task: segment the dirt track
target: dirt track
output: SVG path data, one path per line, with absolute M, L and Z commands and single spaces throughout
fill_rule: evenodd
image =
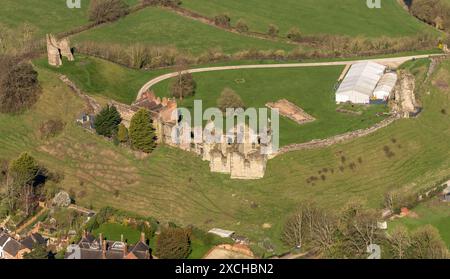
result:
M 379 63 L 388 66 L 393 67 L 397 67 L 405 62 L 413 59 L 426 58 L 434 56 L 439 56 L 442 54 L 434 54 L 430 55 L 423 55 L 388 58 L 371 59 L 361 60 L 343 61 L 327 62 L 305 63 L 276 64 L 264 64 L 248 65 L 228 66 L 212 67 L 191 69 L 184 71 L 187 73 L 196 73 L 218 71 L 232 70 L 247 69 L 257 69 L 280 68 L 291 68 L 310 67 L 333 66 L 346 66 L 360 62 L 370 61 Z M 146 83 L 139 91 L 138 94 L 137 99 L 140 99 L 143 93 L 153 86 L 163 81 L 174 77 L 178 75 L 178 72 L 172 72 L 155 78 Z

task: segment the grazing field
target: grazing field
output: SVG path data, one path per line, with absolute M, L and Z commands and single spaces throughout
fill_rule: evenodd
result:
M 116 43 L 127 45 L 134 43 L 142 43 L 160 46 L 164 46 L 171 45 L 183 50 L 198 54 L 211 49 L 220 49 L 226 53 L 233 53 L 245 49 L 256 49 L 267 50 L 282 49 L 287 50 L 295 48 L 295 45 L 248 37 L 222 30 L 218 28 L 202 23 L 198 21 L 183 17 L 165 9 L 159 8 L 149 7 L 130 15 L 125 18 L 113 23 L 101 26 L 87 31 L 73 37 L 73 41 L 91 41 L 111 43 Z
M 229 0 L 225 1 L 219 0 L 184 0 L 182 6 L 186 8 L 207 16 L 212 17 L 218 14 L 225 13 L 231 17 L 234 25 L 240 19 L 245 19 L 251 31 L 267 32 L 269 24 L 276 24 L 280 29 L 281 35 L 286 35 L 290 28 L 296 27 L 305 34 L 335 34 L 355 36 L 367 36 L 371 37 L 390 36 L 396 37 L 413 35 L 418 32 L 425 31 L 433 32 L 430 27 L 411 16 L 394 0 L 388 0 L 382 1 L 382 9 L 368 9 L 366 1 L 356 0 L 341 0 L 337 1 L 321 0 L 285 0 L 281 1 L 261 0 Z
M 412 209 L 413 214 L 414 216 L 397 219 L 389 223 L 389 230 L 391 230 L 397 226 L 401 224 L 405 226 L 410 230 L 414 230 L 425 225 L 432 225 L 438 229 L 442 238 L 450 249 L 450 203 L 445 203 L 437 198 L 435 198 Z
M 426 188 L 450 174 L 450 151 L 448 140 L 450 133 L 450 120 L 447 113 L 450 109 L 448 79 L 450 75 L 450 62 L 446 61 L 433 77 L 433 85 L 424 89 L 420 95 L 424 108 L 419 118 L 400 120 L 372 135 L 346 143 L 327 148 L 289 153 L 269 161 L 265 179 L 253 181 L 233 181 L 226 175 L 210 173 L 208 163 L 189 153 L 162 146 L 157 148 L 147 159 L 137 159 L 134 154 L 76 126 L 73 120 L 83 107 L 81 101 L 56 78 L 55 74 L 40 67 L 39 72 L 43 93 L 37 105 L 30 111 L 18 116 L 0 115 L 0 159 L 11 159 L 25 151 L 29 152 L 50 169 L 64 172 L 66 178 L 59 186 L 75 192 L 77 203 L 87 207 L 92 206 L 97 209 L 106 205 L 148 216 L 152 216 L 162 221 L 172 221 L 184 225 L 193 224 L 206 230 L 215 227 L 233 230 L 250 238 L 256 245 L 261 242 L 270 243 L 278 253 L 286 250 L 280 240 L 280 231 L 285 219 L 291 211 L 303 201 L 313 201 L 334 211 L 355 197 L 364 200 L 372 207 L 381 209 L 384 192 L 401 187 L 408 187 L 413 191 Z M 41 122 L 53 118 L 62 118 L 67 124 L 62 134 L 53 139 L 40 140 L 36 132 Z M 320 178 L 312 183 L 307 183 L 307 179 L 313 176 Z M 387 145 L 393 154 L 388 156 L 384 150 Z
M 334 87 L 343 68 L 342 66 L 331 67 L 262 69 L 239 70 L 197 73 L 193 75 L 198 87 L 194 97 L 186 98 L 180 102 L 178 106 L 190 109 L 192 114 L 194 100 L 203 100 L 203 109 L 211 107 L 217 107 L 217 101 L 223 89 L 227 87 L 232 89 L 239 94 L 247 108 L 264 108 L 267 102 L 274 102 L 284 98 L 293 103 L 315 118 L 315 121 L 301 125 L 288 118 L 280 117 L 280 145 L 305 142 L 315 139 L 321 139 L 346 132 L 369 127 L 385 118 L 375 113 L 382 112 L 389 110 L 383 105 L 357 106 L 362 114 L 358 115 L 347 114 L 335 111 L 338 106 L 335 102 Z M 170 79 L 157 84 L 153 89 L 159 96 L 170 96 Z

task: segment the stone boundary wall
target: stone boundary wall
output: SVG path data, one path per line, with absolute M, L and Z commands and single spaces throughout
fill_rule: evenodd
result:
M 98 114 L 101 110 L 101 105 L 93 98 L 85 94 L 77 87 L 75 83 L 70 80 L 67 76 L 63 75 L 59 75 L 59 79 L 81 98 L 86 102 L 87 108 L 89 111 L 89 113 Z
M 294 144 L 288 145 L 279 149 L 277 153 L 272 155 L 271 158 L 273 158 L 279 155 L 294 151 L 305 150 L 327 147 L 336 144 L 366 136 L 375 132 L 382 128 L 386 127 L 401 117 L 394 115 L 387 118 L 371 127 L 354 131 L 339 135 L 334 136 L 326 139 L 320 140 L 313 140 L 309 142 L 298 144 Z

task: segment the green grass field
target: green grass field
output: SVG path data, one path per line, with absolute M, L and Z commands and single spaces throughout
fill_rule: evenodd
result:
M 62 67 L 57 68 L 49 66 L 45 58 L 35 60 L 34 63 L 40 67 L 59 73 L 66 75 L 85 92 L 93 96 L 109 98 L 126 104 L 130 104 L 136 99 L 137 93 L 142 86 L 150 79 L 164 73 L 164 70 L 147 72 L 130 69 L 107 61 L 91 57 L 86 57 L 78 54 L 75 62 L 70 62 L 65 60 Z
M 301 125 L 285 117 L 280 117 L 280 145 L 305 142 L 315 139 L 322 139 L 330 136 L 368 127 L 382 120 L 383 117 L 375 116 L 377 112 L 388 111 L 384 105 L 361 106 L 362 115 L 353 115 L 336 112 L 337 106 L 335 102 L 334 87 L 343 68 L 339 66 L 335 67 L 298 68 L 284 69 L 259 69 L 224 71 L 201 73 L 193 74 L 198 86 L 194 97 L 186 98 L 179 103 L 179 107 L 189 108 L 193 118 L 193 100 L 203 100 L 203 109 L 217 106 L 217 101 L 222 90 L 227 87 L 232 88 L 241 96 L 247 108 L 265 108 L 266 103 L 277 101 L 284 98 L 294 103 L 317 120 L 313 122 Z M 159 96 L 170 96 L 170 79 L 157 84 L 153 89 Z
M 142 10 L 130 15 L 125 18 L 113 23 L 101 26 L 82 33 L 73 38 L 73 42 L 82 41 L 93 41 L 111 43 L 118 43 L 126 45 L 134 43 L 142 43 L 160 46 L 172 45 L 183 50 L 189 51 L 195 54 L 201 53 L 214 48 L 219 48 L 228 53 L 233 53 L 245 49 L 261 49 L 265 50 L 282 49 L 286 50 L 295 48 L 295 46 L 284 43 L 274 42 L 267 40 L 252 38 L 225 31 L 215 27 L 204 24 L 198 21 L 180 16 L 170 11 L 160 8 L 154 8 L 150 7 Z
M 19 0 L 1 0 L 0 19 L 0 23 L 14 29 L 25 23 L 33 27 L 36 31 L 35 35 L 41 37 L 48 33 L 56 33 L 66 31 L 82 25 L 88 23 L 88 9 L 90 0 L 82 0 L 80 9 L 76 8 L 72 9 L 67 8 L 66 0 Z M 133 5 L 137 4 L 139 0 L 125 0 L 126 4 Z
M 120 241 L 123 234 L 124 240 L 129 244 L 133 244 L 137 243 L 140 239 L 140 231 L 137 230 L 128 226 L 116 223 L 104 223 L 98 228 L 93 231 L 94 235 L 98 237 L 101 232 L 107 240 L 116 241 Z
M 406 36 L 413 35 L 421 31 L 432 29 L 411 16 L 394 0 L 382 1 L 382 9 L 368 9 L 366 1 L 356 0 L 342 0 L 338 1 L 320 0 L 287 0 L 281 1 L 259 0 L 248 0 L 244 1 L 236 0 L 223 1 L 219 0 L 184 0 L 182 6 L 189 9 L 210 17 L 226 12 L 232 19 L 234 24 L 240 19 L 244 19 L 252 31 L 267 32 L 269 24 L 276 24 L 280 29 L 281 35 L 285 35 L 291 27 L 297 27 L 305 34 L 337 34 L 355 36 L 368 36 L 372 37 L 389 36 Z
M 410 230 L 414 230 L 425 225 L 431 225 L 437 228 L 442 238 L 450 249 L 450 204 L 442 202 L 436 198 L 422 204 L 411 210 L 418 216 L 412 217 L 406 217 L 399 219 L 393 220 L 395 221 L 389 223 L 389 230 L 391 230 L 397 226 L 401 224 L 405 226 Z

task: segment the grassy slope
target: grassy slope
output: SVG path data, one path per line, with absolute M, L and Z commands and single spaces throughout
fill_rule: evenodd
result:
M 297 27 L 303 32 L 308 34 L 321 33 L 341 34 L 354 36 L 363 35 L 374 37 L 381 36 L 404 36 L 413 35 L 420 31 L 432 29 L 411 16 L 399 6 L 396 0 L 383 0 L 381 9 L 369 9 L 366 5 L 366 1 L 356 0 L 342 0 L 338 1 L 320 0 L 285 0 L 281 1 L 261 0 L 230 0 L 226 1 L 218 0 L 184 0 L 182 6 L 208 16 L 224 13 L 228 13 L 234 22 L 243 18 L 248 24 L 251 30 L 266 32 L 269 24 L 275 24 L 279 26 L 281 34 L 285 35 L 291 27 Z
M 113 43 L 129 44 L 134 43 L 145 43 L 155 45 L 174 45 L 180 49 L 188 50 L 194 53 L 200 53 L 212 48 L 220 48 L 227 53 L 232 53 L 244 49 L 291 49 L 295 47 L 287 44 L 252 38 L 247 37 L 225 31 L 199 22 L 194 20 L 182 17 L 164 9 L 158 8 L 146 8 L 117 22 L 99 27 L 80 34 L 74 37 L 73 41 L 95 41 Z
M 16 28 L 26 22 L 37 29 L 36 35 L 41 36 L 45 35 L 45 33 L 53 32 L 53 33 L 65 31 L 74 27 L 87 23 L 87 17 L 86 13 L 87 9 L 86 1 L 82 1 L 82 9 L 69 9 L 66 5 L 66 0 L 41 0 L 37 1 L 33 0 L 1 0 L 0 18 L 0 22 L 12 28 Z
M 51 169 L 57 169 L 65 172 L 65 180 L 60 185 L 66 189 L 75 189 L 78 204 L 97 207 L 107 205 L 182 224 L 194 224 L 205 229 L 216 227 L 232 229 L 258 242 L 269 236 L 277 252 L 283 249 L 279 239 L 279 232 L 285 218 L 293 208 L 303 201 L 312 200 L 329 208 L 335 209 L 353 198 L 362 198 L 374 207 L 380 207 L 385 192 L 390 189 L 407 186 L 413 189 L 423 188 L 450 174 L 450 151 L 448 143 L 450 121 L 448 115 L 444 115 L 439 111 L 444 108 L 450 110 L 449 93 L 433 88 L 430 94 L 421 96 L 425 110 L 418 119 L 401 120 L 373 135 L 344 144 L 323 149 L 289 153 L 269 161 L 266 178 L 255 181 L 240 181 L 230 180 L 227 175 L 211 174 L 207 163 L 188 153 L 161 146 L 146 160 L 138 160 L 131 153 L 80 129 L 73 124 L 73 119 L 82 108 L 80 101 L 50 72 L 41 69 L 39 73 L 44 92 L 36 107 L 22 116 L 12 116 L 0 115 L 0 159 L 10 159 L 27 150 Z M 63 117 L 68 123 L 63 134 L 47 142 L 37 139 L 35 132 L 42 121 L 53 117 Z M 325 181 L 321 181 L 312 186 L 304 181 L 324 168 L 334 169 L 334 174 L 327 173 Z M 450 76 L 450 62 L 447 61 L 441 71 L 436 74 L 438 78 Z M 387 144 L 396 155 L 390 159 L 385 156 L 383 148 Z M 347 158 L 344 171 L 338 171 L 341 161 L 341 153 Z M 359 156 L 362 160 L 353 171 L 347 166 L 351 162 L 356 162 Z M 272 229 L 262 229 L 264 223 L 272 223 Z M 120 190 L 119 198 L 114 197 L 114 190 Z M 396 144 L 391 143 L 393 138 L 397 139 Z
M 226 87 L 232 88 L 241 96 L 246 107 L 264 108 L 266 103 L 285 98 L 294 103 L 316 118 L 315 122 L 299 125 L 290 119 L 282 117 L 280 119 L 280 145 L 304 142 L 314 139 L 319 139 L 370 126 L 383 118 L 375 116 L 376 112 L 385 110 L 385 106 L 373 106 L 367 107 L 362 116 L 350 115 L 336 112 L 336 106 L 333 87 L 344 67 L 337 67 L 330 67 L 279 69 L 239 70 L 203 73 L 193 74 L 198 86 L 195 97 L 185 99 L 178 105 L 188 108 L 193 114 L 193 99 L 203 100 L 203 109 L 217 106 L 216 102 L 222 90 Z M 170 96 L 170 80 L 157 84 L 154 88 L 157 94 Z M 236 83 L 241 79 L 246 81 L 243 83 Z
M 163 71 L 144 72 L 123 67 L 114 63 L 91 57 L 88 58 L 78 54 L 75 62 L 64 61 L 63 66 L 59 68 L 48 66 L 47 60 L 44 58 L 37 60 L 34 63 L 40 67 L 66 75 L 84 91 L 92 95 L 110 98 L 123 103 L 130 104 L 136 99 L 137 93 L 143 84 L 144 84 L 153 77 L 163 73 Z

